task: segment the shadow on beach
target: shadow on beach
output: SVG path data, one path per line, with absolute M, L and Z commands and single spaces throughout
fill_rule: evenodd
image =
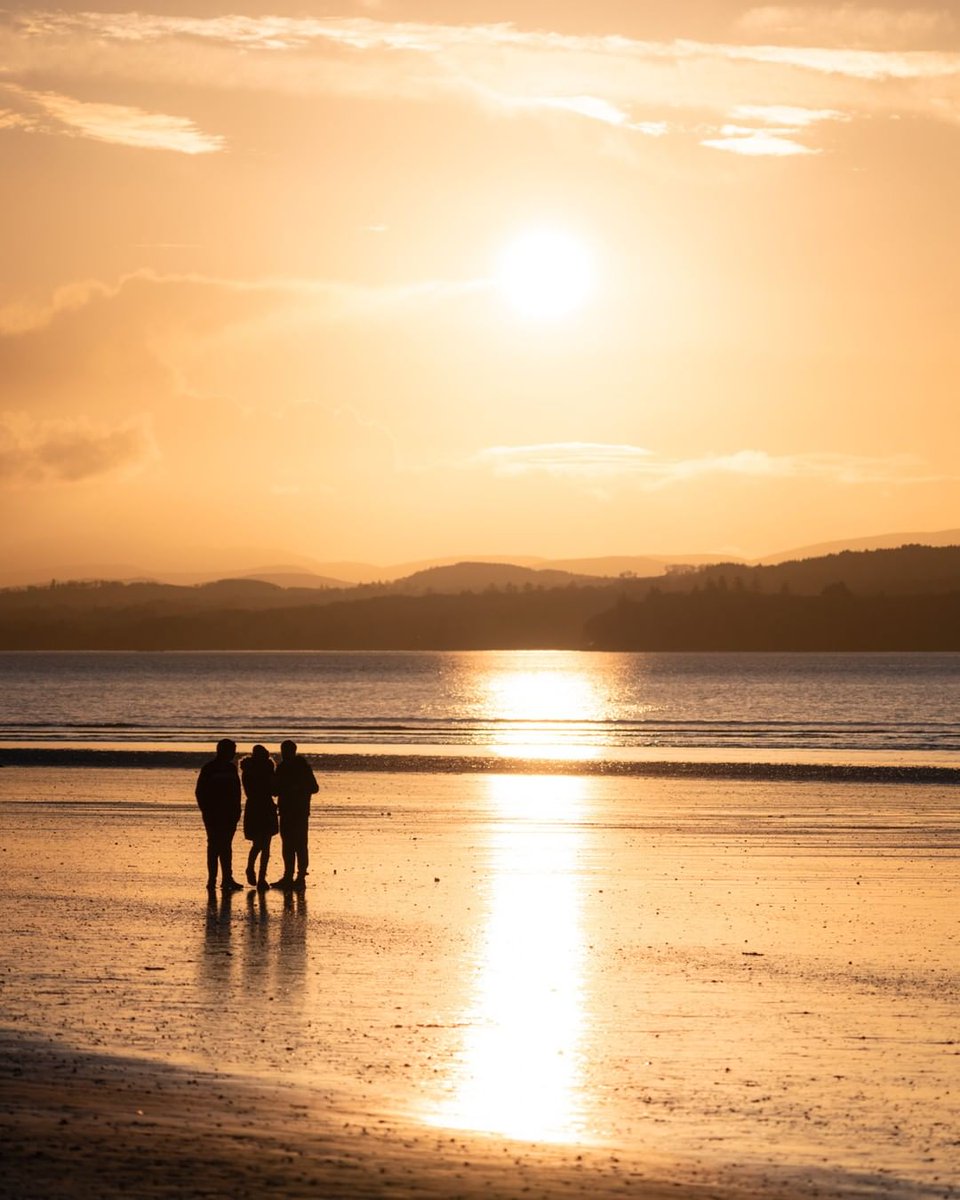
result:
M 53 1043 L 7 1035 L 0 1036 L 0 1154 L 4 1157 L 4 1194 L 28 1200 L 51 1197 L 122 1197 L 147 1194 L 159 1197 L 257 1196 L 420 1197 L 605 1197 L 627 1193 L 641 1200 L 748 1200 L 805 1200 L 809 1197 L 849 1198 L 882 1195 L 887 1200 L 925 1200 L 946 1195 L 944 1188 L 884 1177 L 784 1166 L 758 1174 L 732 1169 L 711 1178 L 703 1167 L 611 1155 L 609 1151 L 575 1146 L 548 1146 L 399 1125 L 343 1109 L 339 1111 L 281 1080 L 261 1082 L 123 1056 L 78 1052 Z

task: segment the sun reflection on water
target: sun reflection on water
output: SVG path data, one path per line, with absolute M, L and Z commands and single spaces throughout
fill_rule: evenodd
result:
M 579 869 L 584 781 L 574 777 L 504 776 L 487 779 L 494 822 L 491 833 L 488 912 L 480 943 L 472 1001 L 466 1014 L 464 1039 L 454 1065 L 451 1093 L 430 1121 L 446 1127 L 496 1133 L 527 1141 L 572 1141 L 580 1133 L 581 1051 L 583 1028 L 583 944 Z
M 488 714 L 498 722 L 492 737 L 492 750 L 505 757 L 524 756 L 576 759 L 594 758 L 600 753 L 600 747 L 591 744 L 593 739 L 589 726 L 605 718 L 604 699 L 596 677 L 581 670 L 561 656 L 559 663 L 549 668 L 505 670 L 492 674 L 486 682 Z

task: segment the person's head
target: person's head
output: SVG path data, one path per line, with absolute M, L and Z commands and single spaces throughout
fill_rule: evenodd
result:
M 237 749 L 236 744 L 232 739 L 224 738 L 217 743 L 216 752 L 218 758 L 232 759 L 235 755 Z
M 269 758 L 269 753 L 266 747 L 261 744 L 256 744 L 252 747 L 251 756 L 254 760 L 262 761 Z
M 297 745 L 293 740 L 287 739 L 282 742 L 280 747 L 281 757 L 285 760 L 289 760 L 295 757 L 297 753 Z

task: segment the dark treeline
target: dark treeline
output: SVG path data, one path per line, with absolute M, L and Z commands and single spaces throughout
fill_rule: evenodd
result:
M 676 567 L 664 580 L 650 580 L 651 584 L 670 591 L 688 591 L 713 584 L 741 585 L 750 590 L 771 594 L 785 590 L 799 594 L 816 595 L 831 584 L 842 583 L 857 594 L 914 594 L 960 591 L 960 546 L 937 547 L 906 545 L 898 548 L 867 551 L 845 551 L 813 558 L 787 561 L 770 566 L 721 563 L 695 568 Z
M 960 650 L 960 592 L 893 596 L 858 596 L 836 583 L 819 595 L 765 594 L 734 586 L 712 586 L 683 594 L 654 590 L 632 597 L 626 584 L 609 587 L 498 591 L 455 595 L 393 596 L 271 610 L 229 610 L 160 614 L 138 609 L 93 611 L 65 618 L 26 614 L 0 622 L 0 649 L 200 650 L 205 649 L 563 649 L 634 650 Z
M 538 586 L 528 583 L 407 595 L 385 583 L 319 591 L 244 580 L 185 587 L 145 583 L 72 583 L 0 591 L 0 649 L 437 649 L 588 648 L 622 650 L 925 650 L 960 649 L 960 547 L 907 546 L 896 550 L 849 552 L 768 567 L 733 564 L 675 571 L 660 578 L 591 579 L 590 585 Z
M 0 620 L 0 649 L 200 650 L 205 649 L 446 649 L 581 648 L 585 621 L 615 602 L 615 590 L 591 587 L 524 591 L 518 589 L 454 595 L 390 596 L 279 609 L 157 613 L 139 608 L 88 611 L 84 613 L 23 613 Z
M 855 595 L 840 583 L 828 586 L 820 595 L 765 594 L 740 588 L 716 586 L 688 593 L 668 594 L 653 590 L 637 601 L 622 595 L 612 609 L 586 620 L 585 642 L 594 649 L 642 651 L 887 651 L 960 650 L 960 591 L 921 595 Z

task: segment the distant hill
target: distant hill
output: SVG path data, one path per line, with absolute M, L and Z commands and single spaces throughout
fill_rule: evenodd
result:
M 465 563 L 523 567 L 538 571 L 559 571 L 568 575 L 615 579 L 624 576 L 651 578 L 668 575 L 682 566 L 697 567 L 725 562 L 746 567 L 747 560 L 710 553 L 617 555 L 571 558 L 553 558 L 529 555 L 460 555 L 380 565 L 362 561 L 320 561 L 293 554 L 272 561 L 259 551 L 250 552 L 244 563 L 240 550 L 221 552 L 218 560 L 228 559 L 227 569 L 215 561 L 208 570 L 169 570 L 122 562 L 67 563 L 28 569 L 0 565 L 0 587 L 42 586 L 52 581 L 95 580 L 142 582 L 187 586 L 207 583 L 226 578 L 262 580 L 285 588 L 340 589 L 392 583 L 420 575 L 424 571 Z M 897 548 L 906 545 L 945 546 L 960 545 L 960 528 L 922 533 L 895 533 L 813 544 L 764 556 L 748 565 L 772 566 L 801 559 L 821 558 L 847 551 Z
M 0 591 L 0 649 L 369 649 L 598 648 L 615 650 L 776 649 L 960 649 L 960 547 L 907 546 L 897 549 L 842 553 L 766 566 L 723 563 L 650 577 L 603 578 L 503 564 L 463 563 L 421 570 L 398 582 L 341 588 L 287 587 L 257 579 L 225 579 L 192 587 L 148 582 L 69 583 Z
M 653 556 L 609 556 L 592 558 L 537 560 L 534 565 L 541 569 L 555 569 L 577 574 L 608 578 L 617 578 L 622 576 L 653 577 L 665 574 L 678 565 L 704 565 L 731 560 L 727 557 L 717 554 L 692 554 L 687 555 Z
M 886 549 L 895 549 L 903 546 L 912 545 L 939 547 L 960 545 L 960 528 L 942 531 L 930 532 L 896 533 L 849 539 L 810 545 L 766 556 L 755 561 L 760 565 L 773 565 L 783 562 L 832 555 L 845 551 L 856 551 Z
M 547 569 L 538 569 L 506 563 L 460 562 L 447 566 L 435 566 L 418 571 L 393 583 L 388 590 L 409 595 L 424 594 L 429 592 L 449 594 L 466 591 L 477 592 L 492 588 L 553 588 L 569 586 L 595 586 L 609 581 L 590 575 L 577 575 L 567 571 Z
M 284 588 L 304 588 L 308 589 L 345 588 L 353 585 L 344 580 L 308 572 L 267 568 L 245 574 L 240 578 L 268 583 Z
M 663 589 L 681 591 L 723 583 L 766 593 L 786 590 L 799 594 L 813 595 L 832 585 L 841 584 L 859 595 L 941 593 L 960 589 L 960 546 L 951 545 L 939 547 L 908 545 L 897 548 L 860 551 L 844 551 L 819 557 L 786 561 L 770 565 L 717 564 L 703 567 L 688 574 L 667 577 L 662 583 Z

